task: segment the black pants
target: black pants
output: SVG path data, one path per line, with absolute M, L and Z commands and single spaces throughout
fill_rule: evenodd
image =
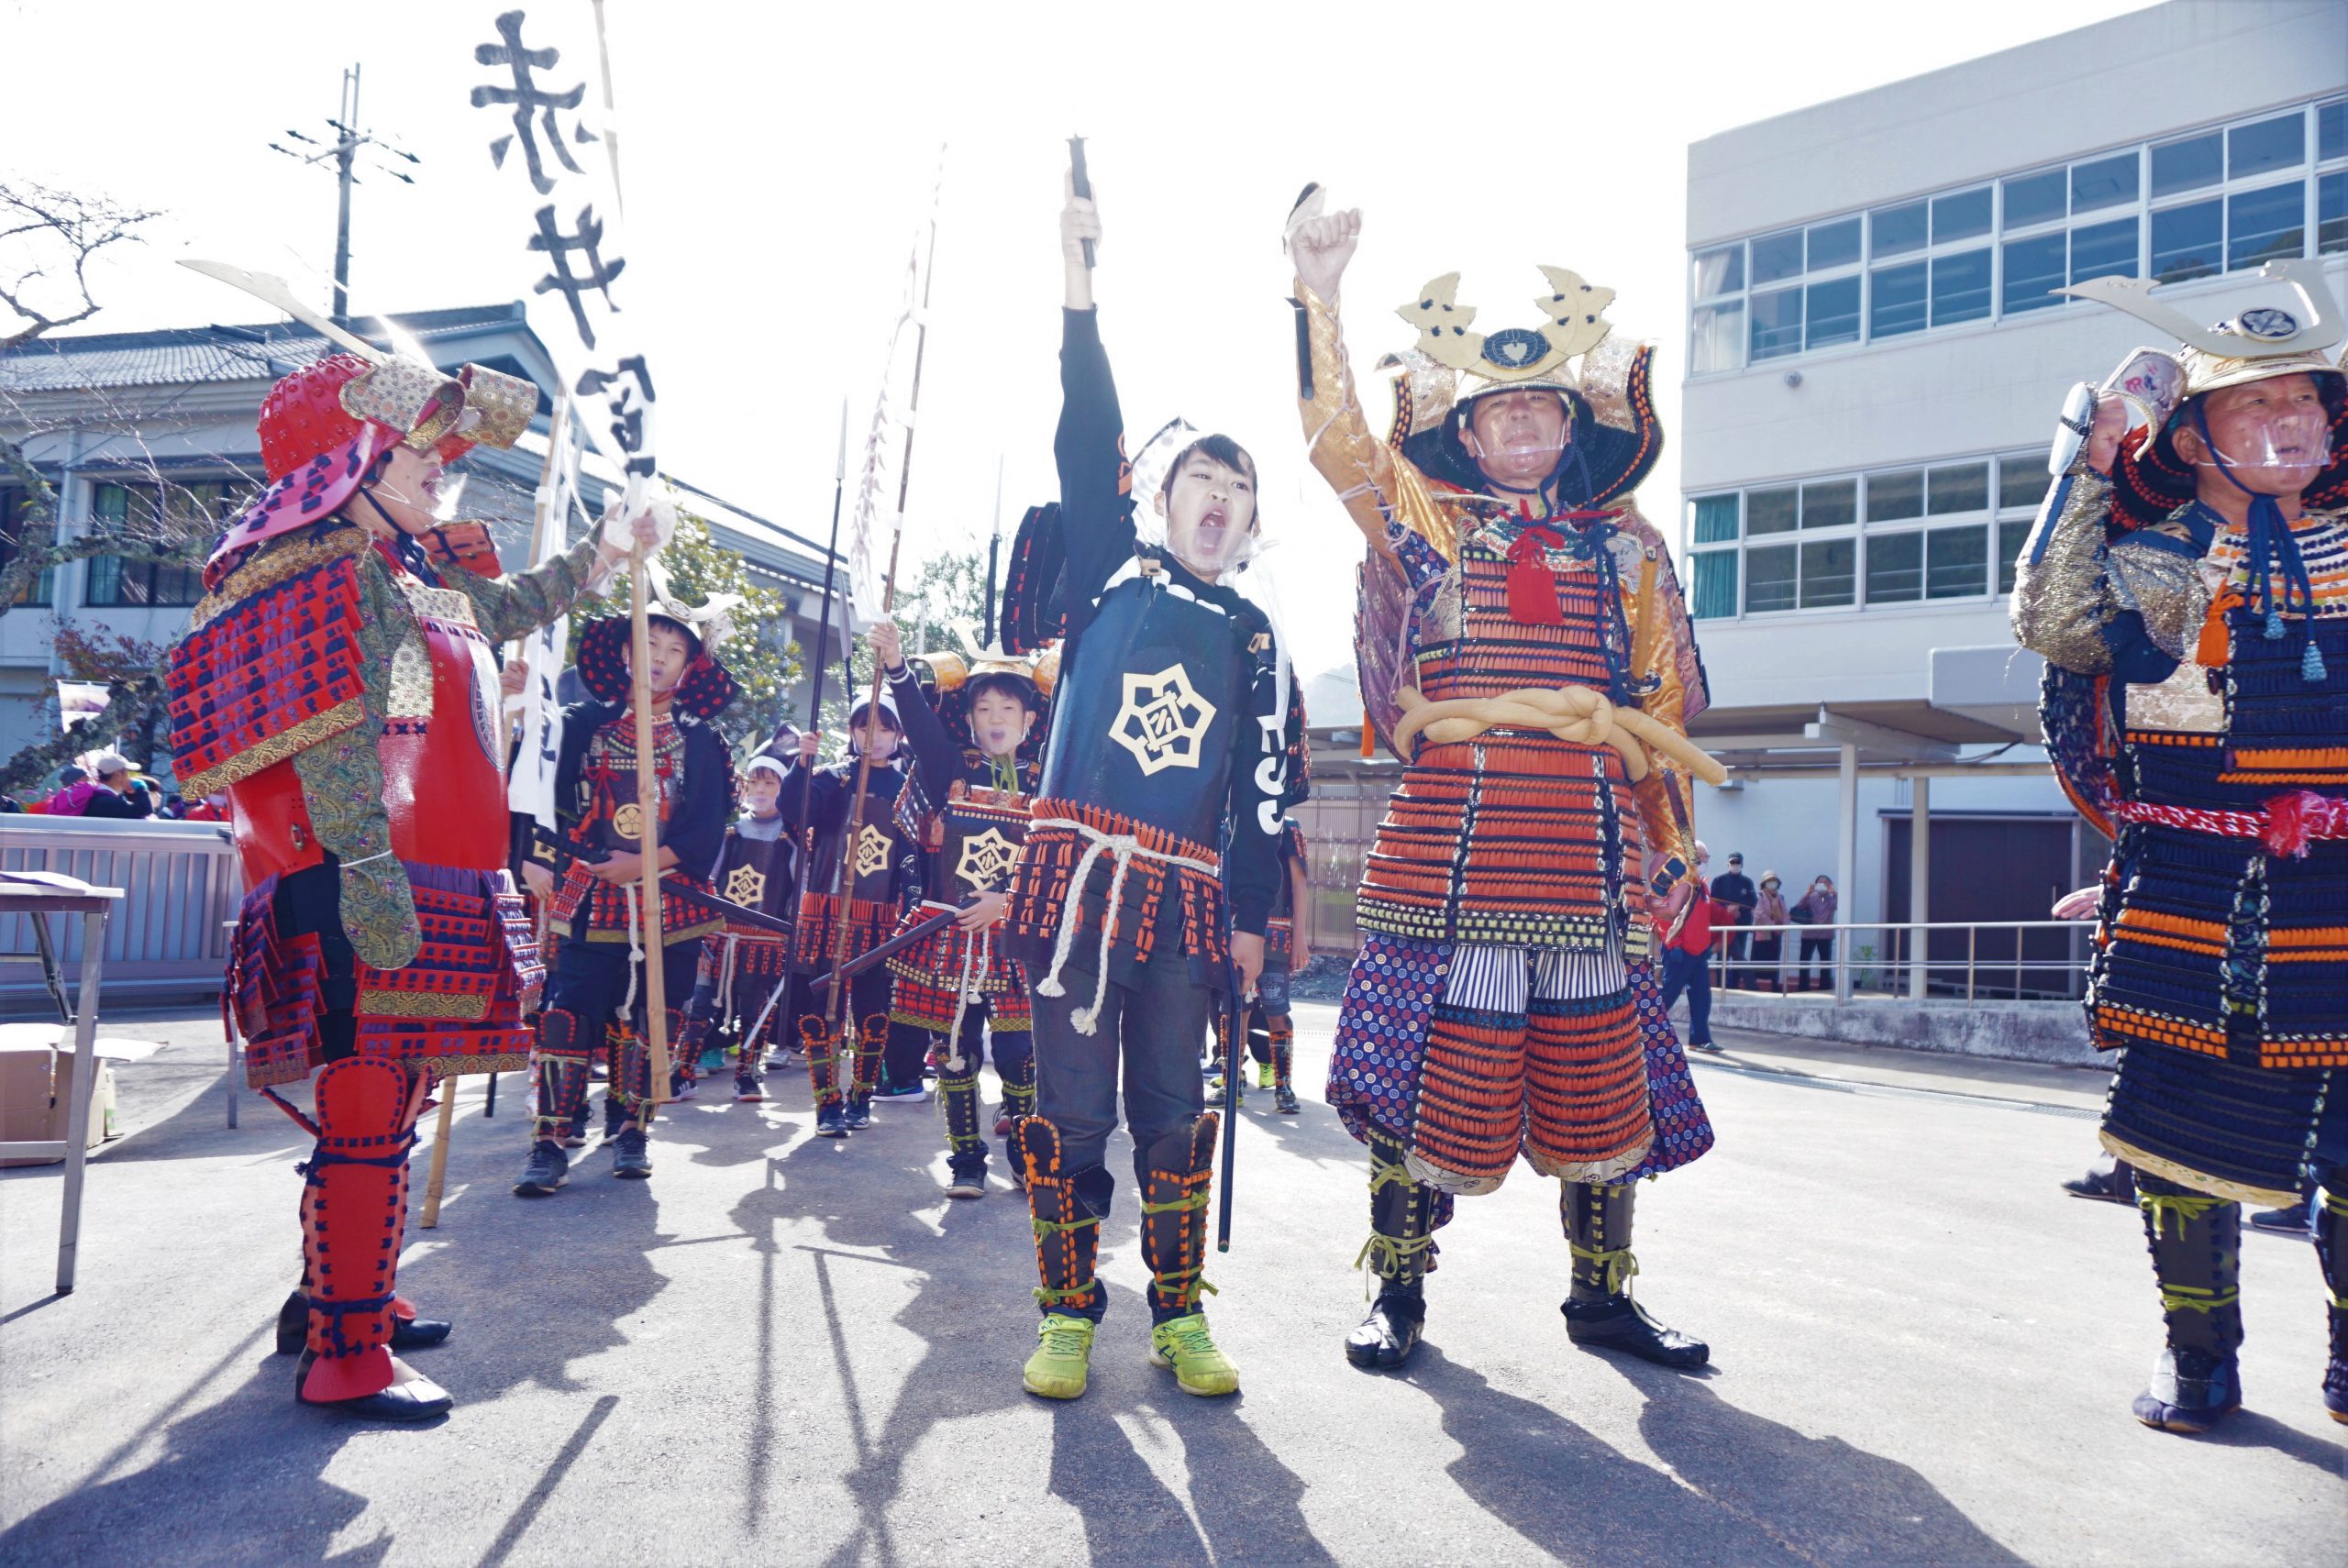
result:
M 1783 946 L 1783 933 L 1756 934 L 1752 935 L 1750 949 L 1753 966 L 1750 975 L 1755 988 L 1778 989 Z
M 1079 1033 L 1070 1014 L 1091 1005 L 1096 977 L 1069 968 L 1062 976 L 1065 996 L 1034 998 L 1034 1045 L 1037 1076 L 1037 1113 L 1058 1128 L 1069 1170 L 1102 1165 L 1109 1138 L 1117 1125 L 1121 1088 L 1124 1122 L 1137 1148 L 1189 1125 L 1204 1110 L 1204 1087 L 1196 1066 L 1217 993 L 1192 982 L 1183 955 L 1175 952 L 1141 966 L 1132 986 L 1109 983 L 1093 1034 Z
M 1748 934 L 1741 929 L 1735 929 L 1727 935 L 1725 946 L 1724 988 L 1739 988 L 1746 983 L 1748 972 L 1744 966 L 1747 955 Z
M 1834 934 L 1828 933 L 1815 935 L 1805 933 L 1800 937 L 1797 972 L 1800 984 L 1807 989 L 1810 985 L 1811 966 L 1814 957 L 1823 962 L 1824 967 L 1820 970 L 1822 984 L 1832 986 Z

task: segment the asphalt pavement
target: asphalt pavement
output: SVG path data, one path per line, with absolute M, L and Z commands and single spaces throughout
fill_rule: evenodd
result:
M 481 1079 L 463 1081 L 440 1227 L 409 1230 L 401 1288 L 458 1333 L 414 1362 L 457 1396 L 454 1415 L 426 1429 L 379 1428 L 298 1407 L 269 1331 L 298 1269 L 295 1165 L 307 1139 L 249 1094 L 238 1130 L 225 1128 L 216 1019 L 125 1016 L 102 1032 L 164 1043 L 121 1072 L 125 1136 L 92 1163 L 78 1291 L 50 1296 L 60 1182 L 55 1168 L 0 1172 L 0 1564 L 41 1568 L 126 1563 L 550 1564 L 2340 1564 L 2348 1558 L 2348 1432 L 2322 1413 L 2323 1303 L 2311 1246 L 2263 1233 L 2244 1240 L 2246 1411 L 2202 1441 L 2144 1430 L 2127 1415 L 2158 1344 L 2158 1312 L 2136 1214 L 2058 1191 L 2091 1158 L 2099 1074 L 1736 1035 L 1696 1074 L 1721 1135 L 1709 1157 L 1641 1191 L 1636 1294 L 1664 1321 L 1711 1341 L 1713 1367 L 1691 1376 L 1571 1348 L 1556 1309 L 1567 1275 L 1554 1186 L 1523 1168 L 1445 1230 L 1425 1342 L 1404 1375 L 1355 1373 L 1338 1345 L 1363 1309 L 1364 1156 L 1316 1096 L 1335 1010 L 1299 1007 L 1301 1117 L 1278 1118 L 1259 1093 L 1243 1114 L 1235 1248 L 1210 1262 L 1212 1322 L 1246 1379 L 1235 1399 L 1192 1399 L 1149 1364 L 1127 1155 L 1102 1255 L 1112 1300 L 1084 1400 L 1055 1406 L 1020 1391 L 1036 1319 L 1027 1212 L 998 1172 L 984 1200 L 950 1202 L 935 1105 L 890 1105 L 844 1143 L 814 1139 L 803 1074 L 776 1074 L 766 1105 L 714 1098 L 677 1106 L 658 1129 L 650 1183 L 612 1180 L 607 1154 L 583 1150 L 568 1189 L 542 1202 L 510 1196 L 526 1145 L 518 1074 L 483 1120 Z

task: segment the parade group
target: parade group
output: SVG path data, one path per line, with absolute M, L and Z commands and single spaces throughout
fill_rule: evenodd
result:
M 1065 275 L 1057 502 L 1028 513 L 986 635 L 960 653 L 910 658 L 886 620 L 867 634 L 880 680 L 851 696 L 846 759 L 825 767 L 817 733 L 728 736 L 727 613 L 654 588 L 641 640 L 624 613 L 584 624 L 556 778 L 561 833 L 518 835 L 508 810 L 498 654 L 664 542 L 662 510 L 615 507 L 564 557 L 504 577 L 484 528 L 442 517 L 441 467 L 528 429 L 537 388 L 493 370 L 335 354 L 282 379 L 259 416 L 269 487 L 224 533 L 172 676 L 176 767 L 189 798 L 226 790 L 248 888 L 226 988 L 255 1086 L 312 1085 L 301 1193 L 302 1275 L 278 1322 L 301 1402 L 389 1420 L 437 1417 L 451 1398 L 399 1356 L 449 1333 L 395 1292 L 418 1116 L 452 1074 L 526 1070 L 535 1099 L 517 1195 L 557 1198 L 585 1141 L 598 1063 L 611 1176 L 651 1176 L 659 1106 L 730 1053 L 737 1099 L 782 1092 L 768 1071 L 804 1054 L 818 1136 L 852 1137 L 880 1098 L 941 1098 L 951 1195 L 981 1198 L 996 1143 L 1032 1210 L 1041 1320 L 1023 1384 L 1050 1399 L 1080 1397 L 1108 1297 L 1094 1271 L 1120 1111 L 1131 1140 L 1154 1362 L 1196 1396 L 1239 1386 L 1202 1311 L 1219 1119 L 1200 1059 L 1220 1059 L 1225 1116 L 1255 1054 L 1281 1112 L 1296 1112 L 1287 986 L 1308 858 L 1292 813 L 1308 790 L 1301 690 L 1274 617 L 1248 592 L 1247 564 L 1269 530 L 1247 446 L 1172 421 L 1130 453 L 1093 297 L 1098 209 L 1071 193 L 1059 221 Z M 1401 306 L 1392 415 L 1374 419 L 1357 393 L 1338 301 L 1362 223 L 1310 186 L 1288 218 L 1297 399 L 1308 457 L 1366 539 L 1356 648 L 1367 725 L 1403 766 L 1354 899 L 1358 931 L 1324 1098 L 1368 1153 L 1371 1307 L 1343 1351 L 1373 1373 L 1408 1363 L 1456 1200 L 1498 1188 L 1520 1159 L 1559 1185 L 1568 1341 L 1680 1369 L 1706 1364 L 1709 1347 L 1654 1319 L 1631 1294 L 1634 1187 L 1702 1155 L 1714 1138 L 1657 988 L 1659 959 L 1700 896 L 1692 783 L 1725 775 L 1686 734 L 1708 690 L 1667 544 L 1633 501 L 1661 451 L 1648 348 L 1608 323 L 1612 292 L 1543 266 L 1537 324 L 1477 333 L 1452 273 Z M 2102 1137 L 2135 1170 L 2166 1334 L 2138 1419 L 2198 1433 L 2239 1407 L 2238 1205 L 2289 1203 L 2311 1179 L 2331 1331 L 2323 1407 L 2348 1421 L 2348 379 L 2327 354 L 2344 331 L 2314 271 L 2283 269 L 2304 316 L 2266 301 L 2207 328 L 2128 287 L 2104 297 L 2176 337 L 2065 405 L 2049 499 L 2018 566 L 2016 635 L 2047 660 L 2046 745 L 2073 799 L 2117 845 L 2098 890 L 2088 1026 L 2119 1058 Z M 990 1123 L 979 1081 L 991 1055 L 1001 1095 Z

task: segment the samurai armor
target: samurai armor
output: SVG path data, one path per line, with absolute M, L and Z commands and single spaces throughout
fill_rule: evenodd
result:
M 303 1223 L 308 1348 L 316 1356 L 300 1391 L 311 1402 L 327 1402 L 378 1393 L 394 1380 L 389 1346 L 395 1318 L 394 1281 L 404 1224 L 409 1154 L 425 1097 L 425 1079 L 387 1062 L 350 1058 L 330 1065 L 318 1077 L 315 1094 L 317 1141 L 304 1170 Z
M 1202 1298 L 1214 1146 L 1220 1121 L 1213 1110 L 1202 1113 L 1189 1127 L 1170 1132 L 1135 1152 L 1135 1163 L 1141 1191 L 1141 1252 L 1152 1279 L 1146 1292 L 1155 1322 L 1197 1311 Z
M 2100 1139 L 2105 1148 L 2138 1170 L 2204 1193 L 2269 1209 L 2296 1205 L 2304 1170 L 2348 1163 L 2348 1107 L 2331 1071 L 2240 1066 L 2220 1057 L 2147 1045 L 2129 1047 L 2121 1055 L 2107 1102 Z
M 1013 1138 L 1024 1167 L 1036 1247 L 1040 1284 L 1035 1293 L 1043 1311 L 1099 1320 L 1105 1309 L 1106 1295 L 1095 1275 L 1100 1222 L 1109 1210 L 1114 1180 L 1102 1166 L 1093 1165 L 1072 1171 L 1065 1167 L 1058 1129 L 1045 1118 L 1031 1115 L 1020 1121 Z

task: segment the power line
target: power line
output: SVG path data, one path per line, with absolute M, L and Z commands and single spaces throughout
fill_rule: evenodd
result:
M 416 182 L 396 163 L 420 167 L 421 159 L 392 140 L 360 127 L 359 113 L 360 65 L 355 64 L 344 72 L 338 114 L 325 120 L 334 135 L 323 139 L 289 127 L 284 135 L 311 152 L 270 141 L 270 149 L 308 165 L 324 167 L 330 160 L 336 171 L 338 190 L 338 212 L 334 267 L 333 320 L 347 326 L 351 190 L 360 181 L 356 171 L 359 155 L 367 149 L 376 149 L 368 172 L 383 174 L 412 186 Z

